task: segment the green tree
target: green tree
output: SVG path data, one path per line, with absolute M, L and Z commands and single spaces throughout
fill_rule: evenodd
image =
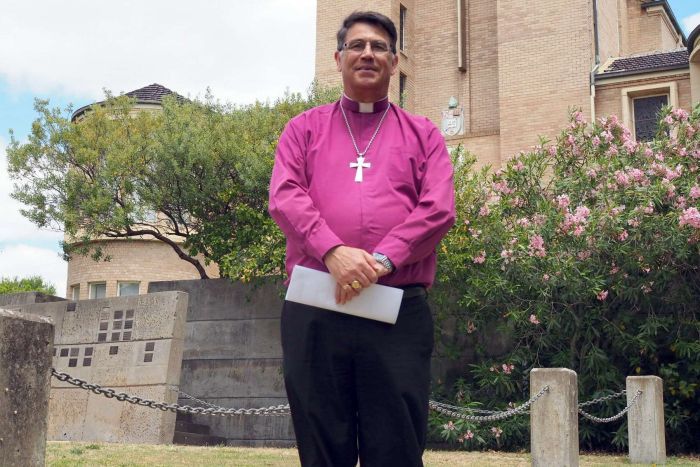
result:
M 12 196 L 27 206 L 21 213 L 40 227 L 49 226 L 64 230 L 69 240 L 63 246 L 65 254 L 90 254 L 96 259 L 107 259 L 97 239 L 152 237 L 167 244 L 184 260 L 190 263 L 206 278 L 205 262 L 214 261 L 220 265 L 222 275 L 243 279 L 282 271 L 284 239 L 267 214 L 267 188 L 279 135 L 290 118 L 310 107 L 337 99 L 339 91 L 312 85 L 307 95 L 289 94 L 271 104 L 259 102 L 245 106 L 221 104 L 208 94 L 203 101 L 166 97 L 161 111 L 135 111 L 133 99 L 108 95 L 104 102 L 96 105 L 77 124 L 70 121 L 70 109 L 50 108 L 48 101 L 37 100 L 34 106 L 39 115 L 26 142 L 21 144 L 12 134 L 8 150 L 9 172 L 16 185 Z
M 0 295 L 21 292 L 30 292 L 34 291 L 43 293 L 49 295 L 55 295 L 56 291 L 55 286 L 46 282 L 39 276 L 32 276 L 20 279 L 17 277 L 10 278 L 6 277 L 0 278 Z

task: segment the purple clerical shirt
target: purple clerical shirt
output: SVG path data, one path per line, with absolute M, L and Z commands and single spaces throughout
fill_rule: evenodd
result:
M 270 187 L 269 212 L 285 234 L 287 241 L 286 269 L 289 276 L 296 264 L 327 272 L 322 257 L 335 246 L 345 245 L 385 254 L 395 266 L 394 272 L 381 278 L 378 283 L 394 286 L 413 284 L 432 285 L 436 268 L 436 246 L 453 224 L 455 217 L 452 165 L 442 136 L 437 128 L 427 118 L 412 115 L 385 99 L 372 105 L 360 104 L 343 96 L 339 102 L 310 109 L 291 120 L 280 137 Z M 362 182 L 355 181 L 357 169 L 349 165 L 357 162 L 357 155 L 340 109 L 342 104 L 360 151 L 364 151 L 385 110 L 390 107 L 381 127 L 365 156 L 365 163 L 371 167 L 362 169 Z

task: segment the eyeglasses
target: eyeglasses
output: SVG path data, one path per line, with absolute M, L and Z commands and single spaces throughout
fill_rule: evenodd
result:
M 370 45 L 371 51 L 375 54 L 384 54 L 390 52 L 390 47 L 386 42 L 377 40 L 373 41 L 355 40 L 354 41 L 343 43 L 343 49 L 355 53 L 360 53 L 364 52 L 368 42 Z

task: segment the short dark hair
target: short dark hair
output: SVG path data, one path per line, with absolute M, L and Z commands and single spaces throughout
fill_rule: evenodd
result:
M 348 30 L 356 23 L 364 23 L 373 25 L 381 28 L 390 36 L 390 46 L 392 53 L 396 54 L 397 30 L 392 20 L 388 17 L 380 13 L 372 11 L 355 11 L 344 19 L 341 27 L 337 33 L 337 50 L 342 52 Z

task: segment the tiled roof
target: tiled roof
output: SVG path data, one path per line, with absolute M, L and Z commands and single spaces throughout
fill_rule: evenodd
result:
M 629 74 L 634 74 L 663 69 L 671 69 L 688 67 L 689 63 L 688 52 L 686 49 L 682 49 L 668 52 L 655 52 L 647 54 L 642 54 L 626 57 L 616 58 L 600 75 L 604 76 L 608 75 Z
M 139 89 L 128 92 L 124 95 L 137 99 L 139 101 L 150 101 L 161 102 L 164 96 L 176 93 L 167 88 L 159 84 L 155 83 Z

